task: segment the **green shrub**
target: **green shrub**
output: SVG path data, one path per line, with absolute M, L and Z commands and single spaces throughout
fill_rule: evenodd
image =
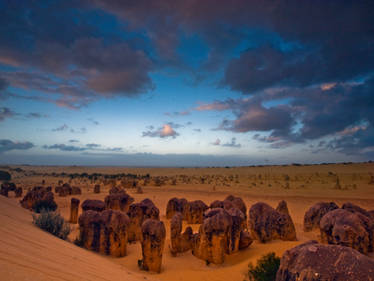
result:
M 35 202 L 32 207 L 33 211 L 37 213 L 41 213 L 43 210 L 48 212 L 52 212 L 56 210 L 57 209 L 57 205 L 54 201 L 44 200 L 39 200 Z
M 33 213 L 33 223 L 40 228 L 64 240 L 66 240 L 67 237 L 71 231 L 71 229 L 69 223 L 65 222 L 64 218 L 59 214 L 58 213 L 42 210 L 41 211 L 39 215 L 34 215 Z
M 274 281 L 276 278 L 276 274 L 280 265 L 280 258 L 276 256 L 274 252 L 272 252 L 262 256 L 262 258 L 257 261 L 257 264 L 255 268 L 252 264 L 249 264 L 248 276 L 250 281 Z

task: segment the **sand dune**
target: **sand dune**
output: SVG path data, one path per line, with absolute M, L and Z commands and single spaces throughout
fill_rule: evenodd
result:
M 142 276 L 139 274 L 131 272 L 126 268 L 113 262 L 109 259 L 78 247 L 73 244 L 57 238 L 39 229 L 32 224 L 32 217 L 30 212 L 20 207 L 18 203 L 14 200 L 0 196 L 0 280 L 49 280 L 131 280 L 135 281 L 140 280 L 152 280 L 152 277 Z

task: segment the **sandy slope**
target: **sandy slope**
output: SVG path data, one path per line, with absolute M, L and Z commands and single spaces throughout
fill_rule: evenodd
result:
M 32 218 L 30 212 L 20 207 L 17 201 L 0 196 L 0 280 L 49 280 L 131 280 L 135 281 L 139 280 L 152 279 L 130 271 L 122 266 L 112 262 L 112 260 L 80 248 L 70 243 L 57 238 L 39 229 L 32 224 Z

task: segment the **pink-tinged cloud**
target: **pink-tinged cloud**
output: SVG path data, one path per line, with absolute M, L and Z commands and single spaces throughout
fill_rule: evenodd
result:
M 210 143 L 215 146 L 219 146 L 221 143 L 221 141 L 218 137 L 214 142 Z
M 143 137 L 152 137 L 169 138 L 167 137 L 175 138 L 180 135 L 173 129 L 173 124 L 164 124 L 164 125 L 156 130 L 153 129 L 153 126 L 150 126 L 148 131 L 144 131 L 142 134 Z
M 207 104 L 203 104 L 195 108 L 196 111 L 221 111 L 225 110 L 230 109 L 231 106 L 227 103 L 223 102 L 213 102 L 215 103 Z
M 326 91 L 331 89 L 335 87 L 337 84 L 336 82 L 330 82 L 332 83 L 327 83 L 323 84 L 320 86 L 323 91 Z
M 367 124 L 364 125 L 350 126 L 339 132 L 338 131 L 338 135 L 344 136 L 348 136 L 353 135 L 359 131 L 364 130 L 365 130 L 369 127 L 368 126 Z

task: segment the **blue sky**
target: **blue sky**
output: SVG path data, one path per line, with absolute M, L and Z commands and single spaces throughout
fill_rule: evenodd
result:
M 0 1 L 0 163 L 162 166 L 213 166 L 354 161 L 368 161 L 374 156 L 374 97 L 374 61 L 373 6 L 363 1 L 331 1 L 327 2 L 299 1 L 238 1 L 224 3 L 216 1 L 124 1 L 37 1 Z

